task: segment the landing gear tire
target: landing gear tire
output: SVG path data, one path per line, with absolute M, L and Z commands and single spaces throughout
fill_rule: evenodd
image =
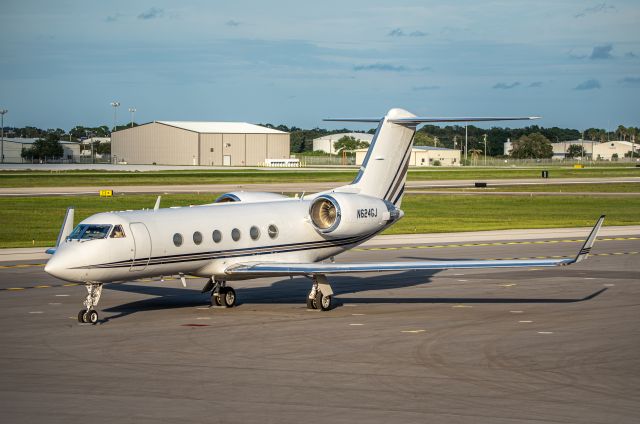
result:
M 236 306 L 236 295 L 235 290 L 231 287 L 224 287 L 220 289 L 220 294 L 219 298 L 222 306 L 230 308 Z
M 93 310 L 90 311 L 86 313 L 86 322 L 93 324 L 96 324 L 98 320 L 99 317 L 97 311 Z
M 77 317 L 79 323 L 87 323 L 87 310 L 85 309 L 81 309 L 83 310 L 80 310 Z
M 313 310 L 317 309 L 315 297 L 313 297 L 307 296 L 306 304 L 307 308 L 308 309 Z
M 222 306 L 221 296 L 219 292 L 217 293 L 215 293 L 212 297 L 212 306 Z
M 327 311 L 331 309 L 332 303 L 332 296 L 328 295 L 327 296 L 323 295 L 321 291 L 317 291 L 316 294 L 314 301 L 317 310 L 318 309 L 319 309 L 323 311 Z

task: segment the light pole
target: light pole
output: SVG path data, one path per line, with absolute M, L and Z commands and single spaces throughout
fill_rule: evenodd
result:
M 484 141 L 484 165 L 486 168 L 487 162 L 487 134 L 485 134 L 483 135 Z
M 127 110 L 131 113 L 131 126 L 133 129 L 134 119 L 134 115 L 137 110 L 135 107 L 131 107 Z
M 465 123 L 465 160 L 465 165 L 467 161 L 468 143 L 468 134 L 467 123 Z
M 115 131 L 116 131 L 117 115 L 117 109 L 120 105 L 120 102 L 116 101 L 112 102 L 110 104 L 114 109 L 114 124 L 112 132 Z
M 6 109 L 0 109 L 1 121 L 1 141 L 0 156 L 1 160 L 0 163 L 4 163 L 4 115 L 9 111 Z

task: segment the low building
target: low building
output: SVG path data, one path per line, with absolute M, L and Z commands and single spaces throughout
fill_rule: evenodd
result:
M 3 146 L 4 158 L 4 163 L 23 163 L 24 161 L 21 155 L 23 148 L 28 149 L 40 138 L 4 138 Z M 80 143 L 60 140 L 60 143 L 63 148 L 63 155 L 62 160 L 66 162 L 77 162 L 80 155 Z
M 370 144 L 373 138 L 374 134 L 362 133 L 340 133 L 338 134 L 333 134 L 317 138 L 313 140 L 313 151 L 322 151 L 328 153 L 333 154 L 337 153 L 334 144 L 339 140 L 344 137 L 352 137 L 359 141 L 363 141 Z
M 593 158 L 599 160 L 611 160 L 616 158 L 620 159 L 625 157 L 625 155 L 632 151 L 633 148 L 636 153 L 640 152 L 640 147 L 637 143 L 633 143 L 628 141 L 608 141 L 594 145 L 593 152 Z
M 610 141 L 602 142 L 578 139 L 574 140 L 552 143 L 553 151 L 553 159 L 560 160 L 566 159 L 571 145 L 575 145 L 582 146 L 584 150 L 584 158 L 596 160 L 610 160 L 616 154 L 618 158 L 622 158 L 631 151 L 635 144 L 635 152 L 640 152 L 640 148 L 637 144 L 627 141 Z M 504 155 L 510 155 L 512 148 L 512 142 L 508 141 L 504 143 Z
M 125 162 L 131 164 L 240 166 L 263 166 L 267 159 L 288 159 L 290 152 L 290 135 L 282 131 L 242 122 L 157 121 L 112 132 L 111 148 L 112 160 L 116 162 Z
M 109 137 L 91 137 L 89 138 L 85 138 L 81 140 L 81 144 L 86 145 L 90 145 L 93 143 L 97 142 L 100 144 L 106 144 L 111 142 L 111 138 Z
M 561 160 L 567 157 L 568 150 L 571 145 L 578 145 L 583 147 L 584 151 L 584 156 L 589 158 L 592 156 L 593 146 L 598 144 L 598 142 L 594 141 L 578 139 L 579 140 L 574 140 L 558 142 L 551 143 L 553 150 L 553 154 L 552 158 L 557 160 Z M 514 142 L 508 141 L 504 143 L 503 154 L 506 156 L 510 155 L 513 147 Z
M 409 161 L 409 166 L 435 166 L 439 163 L 440 166 L 460 166 L 460 160 L 461 154 L 460 150 L 448 149 L 448 148 L 428 146 L 414 146 L 412 149 Z M 359 149 L 355 151 L 356 155 L 355 165 L 362 165 L 368 149 Z

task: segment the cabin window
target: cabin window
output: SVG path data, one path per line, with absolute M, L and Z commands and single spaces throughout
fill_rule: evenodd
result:
M 271 239 L 275 239 L 278 235 L 278 229 L 275 225 L 271 224 L 268 228 L 268 234 Z
M 107 237 L 112 227 L 111 225 L 105 224 L 104 225 L 98 224 L 83 224 L 77 226 L 72 232 L 67 239 L 70 240 L 86 240 L 103 239 Z
M 232 238 L 234 241 L 238 241 L 240 239 L 241 235 L 240 230 L 236 228 L 234 228 L 231 233 Z
M 250 236 L 253 240 L 257 240 L 260 236 L 260 231 L 258 227 L 254 226 L 253 225 L 250 229 Z
M 201 233 L 197 231 L 193 233 L 193 240 L 194 244 L 199 245 L 202 243 L 203 238 Z
M 125 237 L 125 233 L 122 226 L 120 225 L 115 225 L 111 233 L 110 238 L 123 238 Z
M 183 236 L 179 233 L 175 233 L 173 237 L 173 242 L 176 247 L 180 247 L 182 245 L 183 241 Z
M 222 239 L 222 233 L 218 230 L 214 230 L 212 233 L 212 238 L 215 243 L 219 243 Z

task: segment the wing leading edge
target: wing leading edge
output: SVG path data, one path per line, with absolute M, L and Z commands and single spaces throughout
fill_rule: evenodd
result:
M 587 258 L 596 239 L 605 217 L 603 214 L 598 220 L 575 258 L 553 259 L 496 260 L 468 260 L 434 261 L 393 262 L 363 263 L 295 263 L 257 262 L 236 264 L 226 269 L 226 273 L 230 275 L 253 275 L 278 276 L 349 273 L 358 272 L 381 272 L 419 270 L 433 270 L 456 269 L 485 268 L 545 267 L 562 266 L 580 262 Z

